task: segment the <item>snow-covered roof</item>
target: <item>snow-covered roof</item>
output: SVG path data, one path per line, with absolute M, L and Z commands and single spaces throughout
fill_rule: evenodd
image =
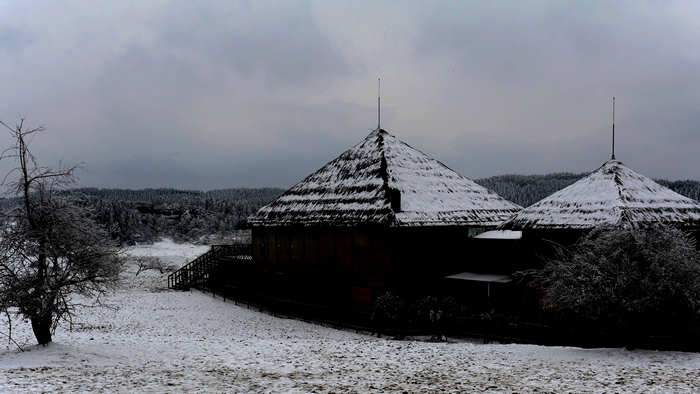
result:
M 602 225 L 614 225 L 627 224 L 633 226 L 640 226 L 657 223 L 682 225 L 692 227 L 700 227 L 700 203 L 677 193 L 660 185 L 649 178 L 634 171 L 617 160 L 609 160 L 598 169 L 575 183 L 524 209 L 501 226 L 502 229 L 588 229 Z
M 294 186 L 276 200 L 265 206 L 249 219 L 250 224 L 264 226 L 309 225 L 323 225 L 344 226 L 366 224 L 381 224 L 393 226 L 439 226 L 446 225 L 495 226 L 522 208 L 452 170 L 440 162 L 409 146 L 384 130 L 378 129 L 368 135 L 365 139 Z

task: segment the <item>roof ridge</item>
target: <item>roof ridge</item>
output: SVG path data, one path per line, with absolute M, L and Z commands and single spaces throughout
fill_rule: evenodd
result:
M 384 136 L 389 133 L 379 128 L 376 130 L 377 140 L 380 156 L 380 165 L 379 174 L 382 180 L 382 184 L 381 188 L 384 195 L 384 202 L 390 207 L 392 207 L 392 191 L 389 185 L 389 179 L 388 162 L 385 153 L 385 145 Z M 394 223 L 397 221 L 396 214 L 393 209 L 390 209 L 389 219 L 390 223 Z
M 385 153 L 384 148 L 385 150 L 384 138 L 383 134 L 379 133 L 377 135 L 377 144 L 379 149 L 380 157 L 380 170 L 379 172 L 382 179 L 383 183 L 382 187 L 388 191 L 388 164 Z
M 622 189 L 623 183 L 618 172 L 613 173 L 613 180 L 617 189 L 618 193 L 618 198 L 619 204 L 620 216 L 618 220 L 618 224 L 627 223 L 631 223 L 632 221 L 627 209 L 628 208 L 626 202 L 623 197 L 623 191 Z

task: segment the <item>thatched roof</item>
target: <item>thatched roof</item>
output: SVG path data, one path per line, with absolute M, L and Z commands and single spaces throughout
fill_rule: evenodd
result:
M 371 133 L 361 142 L 291 188 L 276 200 L 261 209 L 249 219 L 250 224 L 264 226 L 313 225 L 348 226 L 370 224 L 379 224 L 393 226 L 437 226 L 454 225 L 477 226 L 494 226 L 511 216 L 521 208 L 450 169 L 440 162 L 409 146 L 384 130 L 378 129 Z
M 700 226 L 700 203 L 677 193 L 632 170 L 617 160 L 609 160 L 598 169 L 575 183 L 524 209 L 501 226 L 501 228 L 518 230 L 533 229 L 588 229 L 602 225 L 622 225 L 641 226 L 660 223 L 696 227 Z

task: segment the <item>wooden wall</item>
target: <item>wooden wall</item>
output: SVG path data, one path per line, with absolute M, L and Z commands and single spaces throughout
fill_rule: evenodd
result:
M 442 278 L 447 275 L 464 271 L 511 273 L 515 258 L 521 258 L 514 247 L 518 242 L 506 241 L 506 247 L 497 241 L 472 239 L 468 227 L 382 228 L 378 227 L 335 228 L 290 227 L 254 227 L 252 231 L 253 245 L 253 256 L 256 262 L 278 272 L 306 272 L 325 275 L 332 280 L 337 280 L 352 288 L 351 293 L 358 297 L 366 298 L 366 289 L 370 290 L 370 300 L 387 290 L 399 288 L 417 294 L 433 294 L 442 283 Z
M 302 266 L 348 273 L 365 273 L 386 271 L 390 263 L 389 247 L 386 234 L 376 230 L 304 228 L 269 228 L 259 227 L 253 229 L 253 256 L 256 262 L 274 267 L 282 271 Z

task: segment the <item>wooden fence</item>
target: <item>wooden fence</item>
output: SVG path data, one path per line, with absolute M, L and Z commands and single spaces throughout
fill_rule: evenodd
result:
M 187 289 L 198 286 L 206 286 L 210 280 L 212 275 L 221 264 L 225 264 L 232 261 L 239 261 L 252 260 L 250 257 L 250 245 L 212 245 L 210 250 L 179 269 L 168 276 L 168 288 L 175 289 Z

